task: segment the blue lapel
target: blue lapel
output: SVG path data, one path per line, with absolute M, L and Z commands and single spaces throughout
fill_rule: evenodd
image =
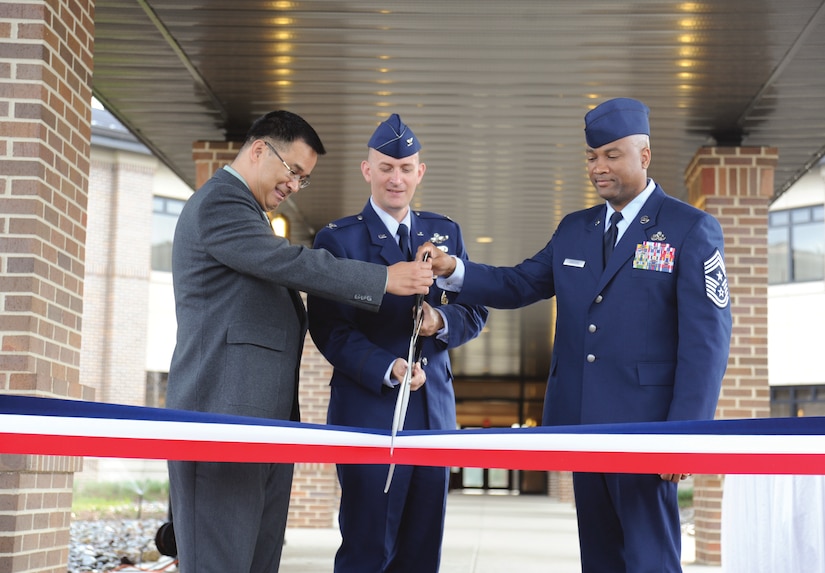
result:
M 372 247 L 371 250 L 370 260 L 374 260 L 372 254 L 381 259 L 387 264 L 394 264 L 406 260 L 401 251 L 396 241 L 374 210 L 368 201 L 361 214 L 367 227 Z M 413 246 L 413 254 L 417 247 Z M 411 241 L 411 246 L 416 244 Z
M 598 290 L 602 290 L 618 271 L 622 269 L 635 254 L 637 245 L 649 239 L 655 227 L 661 207 L 665 197 L 663 190 L 657 185 L 653 192 L 641 208 L 635 220 L 629 222 L 629 226 L 618 242 L 612 256 L 599 281 Z M 606 212 L 606 208 L 601 211 L 603 221 Z

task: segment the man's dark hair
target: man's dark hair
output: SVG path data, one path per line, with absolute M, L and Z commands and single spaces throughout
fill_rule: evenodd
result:
M 270 112 L 256 120 L 252 125 L 247 133 L 244 143 L 248 144 L 258 139 L 269 137 L 275 141 L 290 144 L 297 140 L 302 140 L 308 145 L 319 155 L 324 155 L 326 151 L 322 142 L 316 131 L 306 120 L 294 113 L 283 110 L 278 110 Z

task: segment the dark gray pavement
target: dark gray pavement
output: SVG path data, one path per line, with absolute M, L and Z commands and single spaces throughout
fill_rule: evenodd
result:
M 443 545 L 441 573 L 580 573 L 580 566 L 575 511 L 571 504 L 559 503 L 542 496 L 496 495 L 476 495 L 452 492 L 448 499 L 445 536 Z M 337 529 L 304 529 L 288 528 L 280 572 L 285 573 L 320 573 L 331 572 L 334 555 L 340 539 Z M 685 573 L 719 573 L 721 568 L 693 564 L 694 545 L 692 536 L 687 533 L 683 536 L 683 568 Z

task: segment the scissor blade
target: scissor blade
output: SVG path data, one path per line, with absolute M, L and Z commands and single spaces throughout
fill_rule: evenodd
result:
M 393 475 L 394 474 L 395 464 L 390 464 L 387 478 L 384 489 L 384 493 L 387 494 L 390 487 Z
M 394 411 L 394 415 L 391 430 L 391 435 L 390 454 L 392 455 L 394 447 L 394 440 L 399 430 L 403 428 L 403 423 L 406 413 L 405 408 L 407 405 L 404 398 L 405 388 L 407 389 L 407 395 L 409 395 L 410 379 L 411 370 L 408 368 L 407 372 L 399 387 L 399 393 L 396 400 Z
M 407 408 L 410 389 L 411 368 L 408 369 L 399 389 L 399 393 L 396 401 L 391 433 L 390 456 L 392 456 L 394 451 L 394 440 L 398 431 L 403 428 Z M 384 493 L 388 492 L 394 472 L 395 464 L 390 464 L 387 479 L 385 484 Z
M 417 345 L 420 331 L 423 321 L 423 307 L 424 295 L 417 295 L 414 310 L 414 323 L 407 356 L 407 370 L 399 388 L 399 392 L 396 401 L 391 431 L 390 456 L 394 454 L 394 441 L 398 431 L 403 429 L 408 408 L 411 389 L 411 380 L 413 367 L 416 360 Z M 390 464 L 384 493 L 388 492 L 394 472 L 395 464 Z M 427 259 L 426 253 L 423 260 Z
M 412 371 L 415 360 L 416 344 L 417 337 L 412 338 L 407 358 L 408 368 L 405 377 L 405 383 L 402 383 L 397 401 L 400 400 L 401 402 L 399 414 L 398 429 L 399 431 L 403 429 L 408 409 L 409 401 L 411 390 L 411 383 Z
M 400 386 L 395 406 L 391 432 L 390 455 L 394 453 L 394 440 L 398 431 L 402 430 L 403 428 L 409 403 L 413 362 L 415 350 L 415 339 L 417 338 L 414 334 L 408 353 L 408 367 Z M 391 464 L 389 468 L 386 484 L 385 483 L 384 493 L 388 493 L 394 471 L 395 464 Z

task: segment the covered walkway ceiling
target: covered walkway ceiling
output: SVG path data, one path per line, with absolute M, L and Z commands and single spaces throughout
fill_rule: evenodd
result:
M 651 175 L 672 194 L 684 198 L 683 171 L 699 146 L 717 144 L 779 147 L 776 193 L 781 193 L 825 153 L 825 3 L 821 0 L 736 0 L 692 2 L 669 0 L 509 0 L 502 2 L 479 0 L 284 0 L 96 0 L 94 92 L 104 105 L 179 175 L 194 186 L 193 141 L 238 138 L 256 116 L 280 107 L 302 114 L 318 130 L 329 151 L 313 172 L 313 185 L 293 198 L 286 211 L 295 225 L 306 225 L 310 233 L 335 218 L 359 211 L 369 194 L 359 170 L 372 129 L 387 115 L 397 111 L 421 139 L 428 171 L 416 197 L 417 207 L 444 213 L 461 223 L 472 258 L 493 264 L 514 264 L 542 247 L 563 214 L 599 201 L 587 180 L 584 163 L 583 114 L 598 102 L 617 96 L 639 97 L 650 106 L 653 156 Z M 494 314 L 490 331 L 457 358 L 458 373 L 544 375 L 548 362 L 549 304 L 527 312 Z

